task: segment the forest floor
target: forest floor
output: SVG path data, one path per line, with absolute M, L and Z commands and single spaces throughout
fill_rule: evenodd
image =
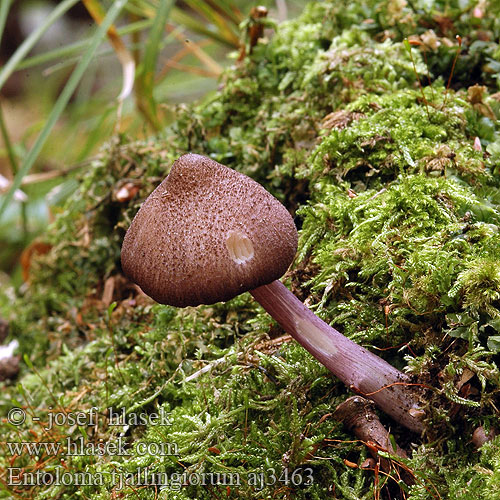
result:
M 17 339 L 22 357 L 18 378 L 1 382 L 0 498 L 173 499 L 267 498 L 326 499 L 499 499 L 500 476 L 500 426 L 498 422 L 500 402 L 500 76 L 500 6 L 486 1 L 464 9 L 459 2 L 358 1 L 347 4 L 311 2 L 297 19 L 277 24 L 271 36 L 261 39 L 243 59 L 224 72 L 218 91 L 194 105 L 178 105 L 176 121 L 159 135 L 139 142 L 124 135 L 111 140 L 79 180 L 79 188 L 58 213 L 48 233 L 34 245 L 22 289 L 0 289 L 0 316 L 10 323 L 8 340 Z M 392 446 L 381 448 L 335 418 L 336 407 L 354 394 L 283 331 L 246 293 L 226 303 L 182 309 L 156 304 L 122 274 L 119 255 L 125 231 L 143 201 L 166 175 L 173 161 L 186 152 L 206 155 L 257 180 L 287 207 L 299 228 L 299 250 L 283 282 L 323 320 L 409 375 L 422 390 L 419 413 L 424 431 L 416 435 L 378 411 Z M 396 453 L 395 442 L 406 454 Z

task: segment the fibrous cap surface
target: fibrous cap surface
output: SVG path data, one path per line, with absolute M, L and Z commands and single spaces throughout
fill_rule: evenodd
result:
M 145 201 L 128 230 L 123 243 L 121 256 L 123 271 L 147 294 L 160 303 L 176 306 L 207 304 L 228 300 L 241 293 L 269 283 L 281 277 L 293 260 L 297 247 L 297 232 L 292 218 L 283 205 L 255 181 L 206 157 L 187 153 L 174 162 L 170 173 Z

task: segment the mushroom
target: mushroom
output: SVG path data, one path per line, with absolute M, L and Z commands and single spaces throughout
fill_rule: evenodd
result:
M 418 411 L 418 393 L 410 383 L 408 377 L 374 354 L 350 340 L 316 316 L 279 281 L 293 260 L 297 247 L 297 232 L 292 218 L 284 206 L 254 180 L 211 159 L 195 154 L 185 154 L 175 161 L 169 174 L 144 202 L 125 235 L 121 255 L 123 272 L 148 295 L 160 303 L 181 307 L 226 301 L 247 290 L 287 332 L 352 390 L 374 401 L 379 408 L 412 431 L 421 432 L 423 428 Z

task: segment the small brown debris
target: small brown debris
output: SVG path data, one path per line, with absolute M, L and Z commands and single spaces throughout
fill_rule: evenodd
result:
M 357 468 L 358 466 L 357 464 L 346 459 L 344 459 L 344 463 L 347 467 L 352 468 Z
M 415 418 L 420 420 L 424 418 L 425 416 L 425 411 L 421 409 L 413 409 L 413 408 L 409 410 L 410 415 L 411 415 Z
M 29 281 L 29 277 L 30 269 L 33 257 L 37 255 L 42 255 L 48 253 L 52 247 L 51 245 L 42 241 L 38 241 L 34 240 L 29 246 L 25 248 L 21 255 L 20 260 L 22 271 L 22 276 L 24 281 L 27 282 Z
M 430 29 L 423 33 L 420 38 L 425 45 L 427 47 L 428 47 L 433 50 L 436 51 L 441 44 L 439 38 L 434 31 L 435 30 Z
M 449 17 L 445 15 L 436 14 L 433 19 L 439 27 L 440 31 L 444 34 L 451 33 L 455 33 L 456 31 L 455 26 L 454 28 L 453 20 Z
M 19 371 L 20 356 L 8 356 L 10 357 L 0 358 L 0 381 L 8 380 L 16 378 Z
M 490 427 L 488 434 L 483 426 L 478 426 L 473 433 L 472 438 L 472 442 L 474 446 L 478 449 L 482 447 L 485 443 L 491 441 L 497 436 L 498 432 L 494 427 Z
M 113 300 L 113 297 L 115 285 L 115 279 L 112 275 L 111 277 L 107 278 L 104 284 L 104 288 L 101 300 L 103 303 L 105 307 L 110 307 L 109 306 Z
M 462 387 L 474 377 L 475 373 L 469 369 L 465 368 L 462 373 L 457 383 L 457 389 L 462 389 Z
M 9 323 L 5 320 L 2 318 L 0 318 L 0 342 L 3 342 L 7 336 L 9 331 Z
M 380 142 L 387 142 L 391 143 L 394 142 L 392 137 L 391 137 L 389 133 L 387 135 L 383 135 L 377 134 L 364 141 L 359 145 L 362 147 L 367 147 L 373 148 Z
M 483 102 L 483 95 L 486 90 L 486 88 L 487 87 L 476 84 L 472 86 L 470 86 L 467 90 L 467 100 L 472 104 L 478 104 Z
M 430 172 L 436 171 L 437 172 L 444 171 L 447 167 L 452 165 L 456 157 L 456 154 L 448 145 L 444 144 L 437 148 L 433 156 L 427 156 L 422 159 L 425 163 L 425 171 Z
M 13 340 L 7 345 L 0 345 L 0 381 L 2 381 L 15 378 L 19 372 L 19 368 L 20 356 L 14 356 L 14 352 L 18 345 L 17 340 Z
M 245 57 L 247 52 L 251 54 L 255 45 L 256 45 L 259 39 L 263 37 L 264 33 L 264 24 L 261 20 L 267 17 L 268 13 L 268 9 L 264 6 L 254 6 L 250 11 L 250 15 L 247 24 L 247 34 L 248 40 L 247 44 L 242 45 L 238 59 L 238 61 L 242 61 Z
M 255 350 L 267 355 L 271 355 L 275 353 L 280 347 L 282 344 L 292 341 L 292 337 L 289 335 L 282 335 L 282 336 L 261 342 L 260 342 L 254 346 Z
M 490 106 L 484 100 L 484 95 L 487 90 L 485 86 L 481 86 L 476 84 L 467 88 L 467 99 L 472 105 L 474 109 L 484 116 L 493 120 L 497 120 L 495 114 Z
M 353 122 L 365 117 L 364 113 L 355 112 L 344 110 L 338 110 L 327 115 L 323 118 L 321 128 L 324 129 L 336 129 L 341 130 L 349 126 Z
M 139 191 L 140 187 L 132 182 L 127 182 L 116 189 L 113 196 L 114 200 L 123 203 L 128 201 L 135 197 Z
M 372 458 L 370 457 L 364 460 L 360 467 L 362 469 L 375 469 L 376 465 L 376 461 Z

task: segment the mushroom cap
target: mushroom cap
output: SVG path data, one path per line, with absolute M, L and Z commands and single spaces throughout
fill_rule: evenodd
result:
M 272 282 L 283 275 L 294 258 L 297 247 L 297 231 L 291 216 L 283 205 L 259 184 L 247 176 L 222 165 L 211 159 L 195 154 L 185 154 L 175 161 L 169 174 L 145 201 L 135 217 L 125 236 L 121 253 L 122 268 L 126 275 L 141 287 L 144 292 L 158 302 L 181 307 L 226 301 L 244 292 Z

